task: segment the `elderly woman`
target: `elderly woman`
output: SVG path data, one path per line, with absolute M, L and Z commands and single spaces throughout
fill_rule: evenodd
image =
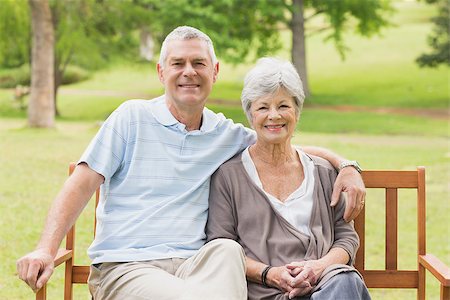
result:
M 309 156 L 290 143 L 298 122 L 304 98 L 300 77 L 291 63 L 271 58 L 262 58 L 246 76 L 241 99 L 246 114 L 257 135 L 257 142 L 222 165 L 212 177 L 210 193 L 209 215 L 206 231 L 208 241 L 218 238 L 230 238 L 241 244 L 247 257 L 248 299 L 371 299 L 358 272 L 352 267 L 359 240 L 352 223 L 347 223 L 342 219 L 346 202 L 341 200 L 337 206 L 330 207 L 333 184 L 338 172 L 326 161 L 317 157 Z

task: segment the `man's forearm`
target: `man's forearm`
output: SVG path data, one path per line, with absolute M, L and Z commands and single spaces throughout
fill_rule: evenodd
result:
M 307 153 L 313 155 L 318 156 L 327 160 L 337 169 L 338 169 L 341 162 L 345 160 L 343 157 L 327 149 L 321 147 L 311 146 L 305 146 L 301 148 Z
M 88 202 L 94 192 L 103 181 L 103 177 L 95 172 L 85 165 L 78 165 L 71 177 L 67 179 L 63 187 L 55 199 L 49 211 L 44 229 L 36 249 L 43 249 L 54 257 L 56 254 L 62 240 L 81 212 Z

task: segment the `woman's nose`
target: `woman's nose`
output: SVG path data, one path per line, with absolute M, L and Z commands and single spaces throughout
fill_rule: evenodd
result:
M 277 109 L 273 108 L 272 107 L 269 111 L 269 119 L 279 119 L 281 117 Z

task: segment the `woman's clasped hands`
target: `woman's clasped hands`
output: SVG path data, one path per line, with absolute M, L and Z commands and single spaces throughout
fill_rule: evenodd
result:
M 282 291 L 291 299 L 308 294 L 309 294 L 317 283 L 325 267 L 319 260 L 311 260 L 309 261 L 298 261 L 282 266 L 272 268 L 267 275 L 267 283 L 272 286 L 276 287 Z

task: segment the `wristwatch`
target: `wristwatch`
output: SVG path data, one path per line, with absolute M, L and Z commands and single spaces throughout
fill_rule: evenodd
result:
M 348 160 L 340 163 L 338 170 L 339 173 L 343 168 L 351 166 L 352 167 L 354 167 L 360 174 L 362 171 L 362 170 L 360 166 L 357 161 L 352 161 Z

